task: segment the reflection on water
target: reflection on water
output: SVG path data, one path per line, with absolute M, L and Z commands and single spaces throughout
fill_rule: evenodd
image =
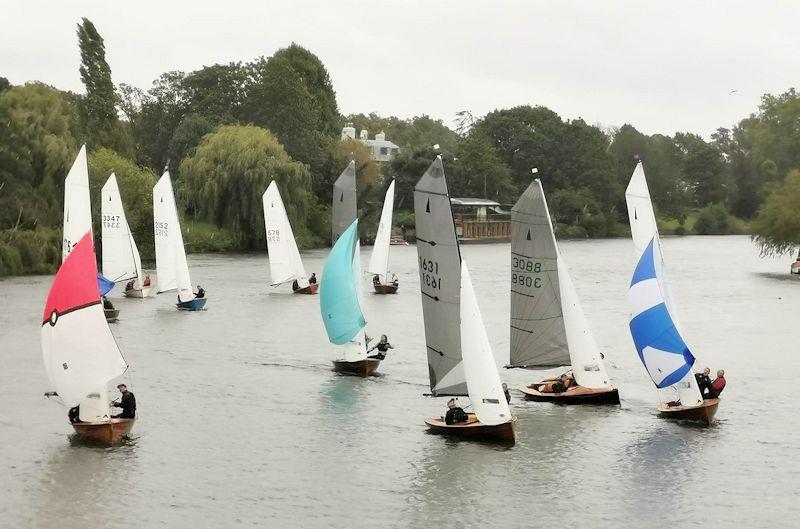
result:
M 403 285 L 397 296 L 364 296 L 364 309 L 370 335 L 387 334 L 395 348 L 381 366 L 382 376 L 365 379 L 336 375 L 330 368 L 339 351 L 328 342 L 319 315 L 318 296 L 294 296 L 289 290 L 269 289 L 265 256 L 190 256 L 193 273 L 210 294 L 208 311 L 192 314 L 175 311 L 172 294 L 138 301 L 111 294 L 122 314 L 112 330 L 132 367 L 125 378 L 137 398 L 140 415 L 128 443 L 109 450 L 72 443 L 64 409 L 41 397 L 47 387 L 39 347 L 39 315 L 51 278 L 17 278 L 0 281 L 0 345 L 4 362 L 0 380 L 0 527 L 77 529 L 112 526 L 119 511 L 136 513 L 129 527 L 391 527 L 406 528 L 566 526 L 602 528 L 641 527 L 656 519 L 664 526 L 687 526 L 709 519 L 721 526 L 761 527 L 787 523 L 800 500 L 796 483 L 799 427 L 795 410 L 794 379 L 800 368 L 794 315 L 800 313 L 800 282 L 788 276 L 783 260 L 761 260 L 746 237 L 692 237 L 664 239 L 670 281 L 687 341 L 703 366 L 726 368 L 728 384 L 713 428 L 692 428 L 656 417 L 657 395 L 633 349 L 628 330 L 627 292 L 633 258 L 628 240 L 565 242 L 561 245 L 584 309 L 623 403 L 621 407 L 564 407 L 525 401 L 513 390 L 512 412 L 517 416 L 517 444 L 511 448 L 451 440 L 427 433 L 423 418 L 444 413 L 446 400 L 422 397 L 429 389 L 414 247 L 392 247 L 392 267 Z M 506 364 L 508 353 L 508 245 L 463 246 L 498 365 Z M 501 370 L 501 377 L 514 389 L 542 379 L 544 372 Z M 304 255 L 307 270 L 321 271 L 325 250 Z

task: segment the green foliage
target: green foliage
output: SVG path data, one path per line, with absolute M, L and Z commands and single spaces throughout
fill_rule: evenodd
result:
M 89 153 L 88 159 L 90 182 L 90 192 L 94 222 L 94 232 L 98 241 L 101 233 L 100 217 L 101 207 L 101 190 L 111 173 L 115 173 L 128 223 L 141 254 L 145 258 L 154 257 L 154 249 L 152 215 L 152 189 L 157 179 L 156 175 L 151 169 L 140 167 L 134 162 L 109 149 L 103 148 Z
M 183 236 L 186 250 L 191 253 L 216 253 L 234 250 L 239 248 L 235 237 L 227 230 L 218 227 L 210 223 L 187 219 L 182 219 L 181 223 Z
M 441 120 L 436 120 L 426 115 L 416 116 L 410 119 L 401 119 L 394 116 L 382 117 L 374 113 L 368 115 L 360 114 L 354 114 L 347 116 L 341 124 L 352 123 L 358 132 L 364 129 L 368 131 L 369 137 L 374 137 L 375 133 L 384 132 L 387 138 L 398 145 L 404 150 L 411 151 L 430 149 L 434 145 L 438 144 L 441 151 L 452 155 L 457 151 L 459 138 L 458 134 L 443 124 Z
M 729 234 L 731 230 L 730 216 L 727 210 L 723 204 L 715 203 L 708 205 L 701 209 L 694 224 L 694 230 L 699 235 L 714 235 Z
M 599 203 L 588 189 L 581 189 L 574 191 L 561 189 L 548 194 L 548 202 L 550 211 L 556 223 L 565 226 L 571 226 L 580 228 L 580 230 L 571 231 L 562 228 L 563 235 L 567 238 L 594 237 L 601 237 L 607 235 L 607 220 L 602 211 Z
M 262 195 L 272 179 L 277 181 L 295 234 L 302 235 L 305 229 L 309 210 L 309 203 L 313 201 L 310 176 L 305 166 L 292 160 L 270 132 L 253 126 L 227 125 L 205 137 L 192 156 L 183 160 L 180 168 L 182 176 L 178 188 L 179 195 L 197 218 L 228 230 L 242 247 L 250 249 L 263 248 L 265 239 L 263 216 Z
M 23 274 L 45 274 L 54 272 L 61 263 L 61 239 L 60 230 L 42 228 L 35 230 L 8 230 L 0 231 L 0 276 Z
M 752 224 L 753 239 L 759 245 L 762 255 L 777 255 L 790 252 L 800 246 L 800 194 L 800 170 L 794 170 L 789 173 L 783 183 L 771 193 L 759 211 L 756 219 Z
M 180 174 L 179 167 L 180 161 L 192 154 L 205 135 L 213 131 L 216 127 L 215 121 L 205 116 L 198 114 L 188 114 L 181 121 L 176 128 L 170 141 L 168 150 L 169 168 L 177 178 Z
M 489 198 L 504 204 L 515 202 L 518 197 L 515 183 L 511 175 L 510 169 L 500 159 L 495 150 L 484 138 L 471 135 L 459 140 L 457 157 L 454 163 L 452 175 L 448 181 L 450 194 L 454 197 L 474 197 Z

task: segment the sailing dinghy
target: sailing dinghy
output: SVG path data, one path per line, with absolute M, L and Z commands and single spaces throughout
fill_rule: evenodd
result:
M 271 278 L 273 287 L 293 281 L 293 292 L 299 294 L 315 294 L 320 286 L 316 283 L 310 283 L 301 258 L 285 208 L 276 182 L 273 179 L 262 197 Z
M 107 383 L 125 372 L 127 365 L 104 318 L 97 280 L 97 267 L 91 232 L 87 231 L 83 237 L 70 247 L 70 251 L 56 275 L 48 295 L 42 315 L 41 338 L 42 350 L 46 372 L 55 392 L 47 395 L 58 396 L 68 409 L 78 406 L 78 420 L 72 424 L 76 432 L 83 437 L 107 444 L 116 443 L 130 432 L 135 419 L 111 419 Z
M 371 256 L 367 270 L 373 277 L 373 286 L 376 294 L 396 294 L 399 284 L 396 278 L 392 280 L 389 279 L 388 265 L 389 251 L 391 236 L 395 183 L 393 179 L 387 190 Z
M 414 196 L 420 281 L 431 392 L 432 396 L 469 396 L 473 409 L 468 422 L 448 425 L 442 417 L 424 419 L 430 431 L 434 433 L 479 440 L 496 441 L 513 444 L 515 440 L 515 418 L 511 415 L 502 387 L 466 264 L 461 259 L 441 157 L 437 157 L 415 187 Z
M 203 310 L 208 298 L 197 298 L 193 293 L 178 214 L 169 172 L 167 170 L 153 188 L 154 229 L 158 286 L 158 293 L 177 291 L 179 296 L 177 306 L 178 310 L 196 311 Z
M 673 301 L 668 286 L 660 239 L 644 170 L 640 160 L 635 168 L 625 194 L 637 261 L 629 291 L 630 321 L 629 327 L 639 357 L 657 388 L 660 396 L 659 415 L 666 418 L 695 421 L 710 424 L 717 410 L 720 398 L 703 399 L 692 369 L 695 359 L 682 337 Z
M 540 180 L 536 179 L 531 183 L 512 209 L 511 226 L 511 278 L 510 367 L 533 369 L 544 369 L 572 365 L 571 376 L 557 377 L 521 389 L 527 400 L 544 401 L 566 404 L 620 404 L 618 390 L 612 387 L 600 352 L 582 309 L 565 261 L 559 252 L 548 207 Z
M 92 234 L 91 204 L 90 200 L 88 168 L 86 146 L 83 144 L 65 180 L 64 189 L 64 205 L 62 255 L 62 264 L 80 239 L 88 232 Z M 113 322 L 117 320 L 120 310 L 113 309 L 104 309 L 104 313 L 108 322 Z
M 357 224 L 356 219 L 338 238 L 324 266 L 320 292 L 320 308 L 323 322 L 328 336 L 331 343 L 342 346 L 341 350 L 342 356 L 333 362 L 333 371 L 365 377 L 372 375 L 380 364 L 381 359 L 368 357 L 365 332 L 366 322 L 361 307 L 359 290 L 361 286 Z
M 127 221 L 115 173 L 112 173 L 101 190 L 102 203 L 101 207 L 102 221 L 102 263 L 104 276 L 117 283 L 128 280 L 130 288 L 125 288 L 124 295 L 128 297 L 143 298 L 148 297 L 150 290 L 150 286 L 145 286 L 145 278 L 142 271 L 140 255 Z

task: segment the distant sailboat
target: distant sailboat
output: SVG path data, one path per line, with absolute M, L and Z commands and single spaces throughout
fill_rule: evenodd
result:
M 295 293 L 308 294 L 315 294 L 320 286 L 316 283 L 310 283 L 302 261 L 284 205 L 276 182 L 273 179 L 262 197 L 272 286 L 277 286 L 284 283 L 292 282 L 296 283 Z
M 393 179 L 387 190 L 371 256 L 367 270 L 371 274 L 373 274 L 373 285 L 374 289 L 377 294 L 392 294 L 396 293 L 399 286 L 397 280 L 390 281 L 389 277 L 388 266 L 389 252 L 392 224 L 394 196 L 395 183 Z
M 334 183 L 332 202 L 332 245 L 336 243 L 338 239 L 351 225 L 357 218 L 356 177 L 355 162 L 351 161 Z
M 375 371 L 380 363 L 380 359 L 368 358 L 365 333 L 366 323 L 361 307 L 360 296 L 361 281 L 360 274 L 357 219 L 338 238 L 324 266 L 320 290 L 320 309 L 325 329 L 331 343 L 342 346 L 342 356 L 333 362 L 334 371 L 368 377 Z
M 429 418 L 424 421 L 433 433 L 462 437 L 515 443 L 515 420 L 512 416 L 505 397 L 475 295 L 467 266 L 461 259 L 441 158 L 437 157 L 417 184 L 414 193 L 420 280 L 431 392 L 434 396 L 469 395 L 474 412 L 468 422 L 447 425 L 443 418 Z
M 710 424 L 717 410 L 720 399 L 703 399 L 692 370 L 695 359 L 682 337 L 674 305 L 668 286 L 657 224 L 642 163 L 638 162 L 625 193 L 637 263 L 629 289 L 629 301 L 631 313 L 630 330 L 639 357 L 660 392 L 661 402 L 658 408 L 660 416 L 669 418 L 698 421 Z
M 116 442 L 129 433 L 136 419 L 111 419 L 107 382 L 125 373 L 127 365 L 104 318 L 98 287 L 96 261 L 91 232 L 87 231 L 84 236 L 71 245 L 70 251 L 54 279 L 42 315 L 41 340 L 45 368 L 55 393 L 67 408 L 79 407 L 77 419 L 81 422 L 72 422 L 77 433 L 90 439 L 108 444 Z
M 158 288 L 158 293 L 177 291 L 178 295 L 177 309 L 181 310 L 198 311 L 204 308 L 207 298 L 196 298 L 193 292 L 185 251 L 179 219 L 169 172 L 166 171 L 153 188 L 154 227 Z
M 145 286 L 145 280 L 142 270 L 140 255 L 127 221 L 115 173 L 112 173 L 101 190 L 102 203 L 101 207 L 102 221 L 102 260 L 103 272 L 105 276 L 115 282 L 129 281 L 133 282 L 132 288 L 124 291 L 124 296 L 141 298 L 148 297 L 150 290 L 150 286 Z
M 88 168 L 86 146 L 83 144 L 65 180 L 64 187 L 64 210 L 63 225 L 62 258 L 63 263 L 79 240 L 88 232 L 92 234 L 92 223 Z M 116 321 L 120 313 L 119 309 L 107 308 L 104 313 L 108 322 Z M 97 281 L 102 281 L 99 277 Z
M 547 204 L 540 180 L 535 179 L 512 208 L 511 237 L 511 272 L 510 367 L 541 369 L 571 365 L 572 376 L 563 377 L 569 387 L 559 385 L 559 378 L 546 380 L 522 389 L 526 399 L 571 404 L 620 404 L 618 391 L 610 385 L 603 359 L 584 314 L 565 262 L 558 249 Z

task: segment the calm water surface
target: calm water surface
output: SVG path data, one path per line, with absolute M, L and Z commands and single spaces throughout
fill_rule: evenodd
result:
M 800 281 L 787 275 L 790 259 L 762 260 L 746 237 L 685 237 L 664 240 L 671 284 L 687 339 L 702 366 L 727 369 L 728 387 L 713 427 L 699 428 L 664 421 L 655 416 L 656 393 L 634 351 L 627 327 L 627 289 L 634 260 L 628 239 L 561 243 L 580 297 L 623 400 L 622 407 L 559 407 L 513 399 L 512 410 L 518 417 L 518 443 L 512 448 L 453 441 L 427 434 L 421 419 L 443 412 L 445 401 L 421 396 L 428 388 L 415 247 L 392 247 L 392 263 L 402 283 L 398 296 L 364 296 L 369 334 L 387 333 L 395 348 L 381 368 L 383 376 L 366 380 L 334 375 L 329 362 L 338 354 L 325 338 L 316 296 L 293 296 L 287 287 L 270 289 L 266 255 L 189 257 L 193 278 L 209 292 L 207 312 L 177 313 L 172 293 L 144 300 L 112 298 L 122 314 L 112 329 L 132 369 L 123 377 L 137 397 L 140 417 L 129 442 L 114 448 L 87 447 L 74 440 L 63 407 L 42 397 L 48 386 L 40 354 L 39 318 L 52 277 L 24 277 L 0 281 L 0 527 L 71 528 L 110 527 L 121 511 L 128 527 L 537 527 L 567 524 L 574 527 L 698 526 L 712 521 L 719 526 L 762 527 L 796 523 L 800 508 L 800 423 L 794 397 L 799 369 L 797 316 L 800 312 Z M 463 246 L 499 365 L 508 357 L 509 245 Z M 501 371 L 512 387 L 528 384 L 552 372 Z M 326 250 L 304 256 L 308 270 L 320 273 Z

